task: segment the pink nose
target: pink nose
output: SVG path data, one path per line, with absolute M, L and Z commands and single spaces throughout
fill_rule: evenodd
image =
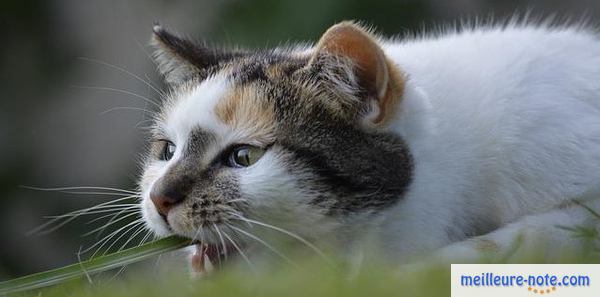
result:
M 159 193 L 151 192 L 150 197 L 158 212 L 162 216 L 166 218 L 169 212 L 172 208 L 183 200 L 183 197 L 179 195 L 167 195 Z

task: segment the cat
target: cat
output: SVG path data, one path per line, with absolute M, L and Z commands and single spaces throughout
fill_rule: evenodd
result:
M 555 227 L 594 224 L 594 217 L 582 204 L 594 208 L 600 195 L 600 41 L 597 34 L 583 26 L 557 26 L 515 22 L 502 25 L 484 25 L 409 38 L 383 39 L 356 22 L 344 21 L 329 28 L 314 46 L 301 46 L 251 51 L 210 48 L 179 36 L 156 24 L 152 39 L 158 69 L 171 89 L 155 119 L 149 151 L 140 182 L 143 216 L 149 228 L 160 236 L 175 234 L 197 240 L 191 259 L 192 268 L 200 273 L 210 270 L 215 262 L 237 253 L 246 258 L 252 244 L 266 243 L 253 235 L 256 230 L 277 231 L 318 251 L 325 246 L 349 257 L 367 251 L 366 245 L 377 245 L 379 254 L 389 262 L 406 263 L 422 254 L 447 262 L 475 262 L 484 255 L 500 258 L 512 254 L 517 238 L 520 250 L 546 255 L 549 260 L 564 248 L 584 246 L 567 230 Z

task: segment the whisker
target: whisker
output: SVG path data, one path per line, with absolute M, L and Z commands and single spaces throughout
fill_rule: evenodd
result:
M 125 265 L 126 266 L 122 266 L 108 281 L 109 283 L 114 281 L 116 278 L 117 277 L 121 274 L 126 270 L 127 266 Z
M 145 55 L 148 60 L 157 67 L 158 67 L 158 64 L 155 59 L 152 58 L 152 56 L 145 48 L 136 38 L 135 40 L 136 44 L 138 47 Z M 147 74 L 144 74 L 147 80 L 150 81 L 151 81 Z
M 330 263 L 333 263 L 323 252 L 314 245 L 308 241 L 298 235 L 291 232 L 287 230 L 258 221 L 249 219 L 237 214 L 232 214 L 237 217 L 237 220 L 245 221 L 254 224 L 280 232 L 289 236 L 301 242 L 310 248 L 314 251 L 320 256 L 326 260 Z M 236 219 L 235 217 L 231 219 Z
M 122 231 L 127 228 L 130 228 L 133 224 L 135 227 L 135 224 L 139 223 L 139 219 L 135 221 L 131 222 L 124 226 L 112 232 L 91 246 L 81 252 L 86 253 L 90 251 L 96 247 L 98 247 L 91 257 L 92 258 L 98 253 L 107 242 Z
M 73 213 L 77 214 L 72 216 L 67 216 L 68 218 L 62 222 L 51 228 L 46 230 L 45 229 L 54 224 L 60 221 L 61 219 L 65 219 L 67 217 L 61 217 L 55 218 L 41 225 L 26 233 L 26 235 L 40 234 L 47 234 L 52 232 L 67 224 L 82 215 L 102 213 L 109 212 L 109 210 L 101 210 L 95 211 L 92 206 L 84 211 L 80 210 L 69 213 L 69 214 Z M 110 210 L 110 211 L 115 211 L 119 209 Z M 108 203 L 112 203 L 115 201 L 110 201 Z
M 64 218 L 64 217 L 55 218 L 51 220 L 28 232 L 27 231 L 27 235 L 38 234 L 46 234 L 54 231 L 58 229 L 68 223 L 72 221 L 81 215 L 94 211 L 102 207 L 122 200 L 131 199 L 131 197 L 122 197 L 124 198 L 115 199 L 107 202 L 101 203 L 95 206 L 80 210 L 72 211 L 66 215 L 76 213 L 79 215 L 72 216 L 55 226 L 50 229 L 43 231 L 48 227 Z
M 137 230 L 139 231 L 137 231 L 131 235 L 131 237 L 117 250 L 119 251 L 123 250 L 128 244 L 140 234 L 142 234 L 142 232 L 146 231 L 146 227 L 144 226 L 140 226 L 142 227 Z
M 126 230 L 121 233 L 122 234 L 115 239 L 114 239 L 112 243 L 107 247 L 102 255 L 106 255 L 118 241 L 130 232 L 134 233 L 137 229 L 142 228 L 144 223 L 142 220 L 137 220 L 133 222 L 137 223 L 135 224 L 134 224 Z M 94 254 L 92 257 L 96 254 L 94 252 Z
M 227 224 L 228 227 L 249 237 L 253 239 L 262 244 L 273 252 L 280 257 L 295 267 L 299 266 L 293 261 L 286 256 L 284 255 L 278 250 L 271 245 L 266 242 L 258 237 L 252 234 L 234 226 L 229 224 Z
M 131 209 L 124 209 L 119 212 L 115 214 L 106 222 L 101 230 L 97 233 L 96 238 L 97 239 L 102 235 L 107 228 L 113 224 L 115 220 L 119 219 L 120 221 L 120 215 L 124 213 L 132 212 L 135 213 L 139 213 L 140 211 L 140 207 L 141 206 L 137 205 L 139 207 L 135 207 Z
M 200 238 L 200 240 L 198 240 L 202 243 L 204 242 L 203 231 L 203 229 L 201 225 L 196 231 L 193 237 L 193 239 L 197 239 Z
M 136 107 L 130 107 L 125 106 L 121 107 L 117 107 L 111 108 L 107 110 L 100 113 L 98 114 L 100 115 L 104 115 L 117 110 L 128 110 L 141 111 L 149 113 L 151 113 L 153 112 L 149 110 L 144 108 Z
M 222 252 L 221 247 L 217 244 L 214 245 L 217 251 L 217 258 L 219 267 L 222 267 L 221 256 Z M 212 231 L 209 227 L 208 231 L 212 233 Z
M 138 204 L 132 204 L 126 203 L 128 204 L 107 204 L 94 206 L 82 209 L 76 210 L 60 215 L 50 215 L 43 217 L 56 220 L 61 218 L 65 218 L 75 216 L 88 215 L 93 214 L 110 212 L 115 211 L 122 209 L 132 208 L 138 206 Z
M 257 271 L 254 265 L 238 246 L 229 235 L 225 232 L 222 232 L 223 236 L 229 240 L 235 249 L 239 252 L 242 257 L 247 263 L 253 272 L 255 272 Z
M 144 119 L 146 120 L 142 120 L 135 124 L 134 128 L 141 128 L 143 129 L 148 127 L 141 127 L 141 124 L 148 122 L 152 122 L 155 120 L 153 119 Z
M 150 82 L 143 79 L 137 75 L 129 71 L 122 67 L 112 64 L 100 60 L 82 57 L 79 57 L 80 60 L 83 60 L 89 62 L 98 64 L 115 69 L 131 76 L 135 78 L 149 87 L 156 92 L 159 96 L 163 97 L 166 95 Z
M 101 192 L 89 192 L 71 191 L 59 191 L 57 192 L 66 194 L 83 195 L 91 195 L 110 196 L 129 197 L 135 198 L 141 196 L 134 195 L 127 193 L 121 193 Z
M 119 207 L 116 207 L 112 208 L 106 208 L 98 210 L 88 211 L 80 211 L 68 214 L 61 215 L 55 216 L 44 216 L 44 218 L 55 220 L 54 222 L 57 222 L 61 220 L 59 219 L 74 219 L 78 218 L 82 216 L 92 215 L 105 213 L 109 213 L 113 214 L 123 209 L 127 210 L 130 208 Z M 131 209 L 132 209 L 136 207 L 132 206 Z
M 70 187 L 59 187 L 45 188 L 41 187 L 27 186 L 23 185 L 22 188 L 34 190 L 45 191 L 59 191 L 82 190 L 105 190 L 119 192 L 136 195 L 136 194 L 140 194 L 139 192 L 135 192 L 133 191 L 116 188 L 106 187 L 84 186 Z
M 104 230 L 108 227 L 129 217 L 139 214 L 139 212 L 132 212 L 132 213 L 122 216 L 115 220 L 109 223 L 97 228 L 82 235 L 83 237 L 88 236 L 97 232 L 100 232 Z
M 223 248 L 223 252 L 226 260 L 227 260 L 228 254 L 227 248 L 223 237 L 218 227 L 214 222 L 213 225 L 213 226 L 220 240 L 221 244 Z
M 137 204 L 117 204 L 115 205 L 105 205 L 97 207 L 82 209 L 67 213 L 62 215 L 44 216 L 44 218 L 63 218 L 75 216 L 92 214 L 108 212 L 109 211 L 115 211 L 121 209 L 126 209 L 140 206 Z
M 142 239 L 139 244 L 140 245 L 144 244 L 150 237 L 153 233 L 149 230 L 146 230 L 146 234 Z
M 128 95 L 136 97 L 148 103 L 149 103 L 158 108 L 160 108 L 159 104 L 150 99 L 146 97 L 130 91 L 114 88 L 109 87 L 91 86 L 72 86 L 75 88 L 94 90 L 98 90 L 105 91 L 114 92 Z
M 238 219 L 244 222 L 250 228 L 254 228 L 254 224 L 253 226 L 249 221 L 246 220 L 242 220 L 246 217 L 244 217 L 236 211 L 229 211 L 229 214 L 234 216 L 238 217 Z
M 162 254 L 159 254 L 157 258 L 156 256 L 156 260 L 154 264 L 153 270 L 155 271 L 159 271 L 159 266 L 160 262 L 162 259 Z
M 93 284 L 92 278 L 91 277 L 88 273 L 86 269 L 80 264 L 82 263 L 81 256 L 81 251 L 82 247 L 80 245 L 79 250 L 76 254 L 77 256 L 78 262 L 81 266 L 81 268 L 85 275 L 88 282 L 88 283 Z
M 112 213 L 101 216 L 93 219 L 87 222 L 86 224 L 91 224 L 95 222 L 99 221 L 108 217 L 116 217 L 124 213 L 136 211 L 139 211 L 133 207 L 129 208 L 125 208 L 115 214 Z M 112 218 L 106 223 L 106 224 L 110 223 L 112 220 Z

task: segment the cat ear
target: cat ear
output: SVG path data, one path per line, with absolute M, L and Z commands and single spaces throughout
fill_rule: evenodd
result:
M 222 62 L 232 58 L 235 54 L 215 49 L 205 47 L 187 39 L 178 36 L 168 31 L 161 26 L 157 24 L 153 27 L 153 35 L 151 40 L 151 44 L 155 49 L 154 54 L 154 58 L 157 63 L 159 71 L 164 77 L 168 84 L 178 84 L 191 78 L 205 76 L 206 70 Z
M 353 66 L 353 73 L 359 88 L 365 92 L 366 96 L 375 100 L 376 114 L 369 116 L 376 123 L 382 122 L 392 110 L 394 104 L 401 96 L 403 85 L 403 77 L 397 68 L 388 60 L 375 37 L 371 33 L 352 22 L 342 22 L 331 27 L 324 33 L 317 44 L 309 65 L 314 63 L 322 57 L 342 57 L 351 62 Z

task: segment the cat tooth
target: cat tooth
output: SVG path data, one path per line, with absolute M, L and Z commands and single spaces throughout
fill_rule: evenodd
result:
M 200 246 L 197 246 L 196 249 L 192 255 L 190 261 L 190 267 L 192 271 L 193 274 L 197 276 L 201 276 L 204 272 L 204 268 L 205 264 L 203 262 L 203 258 L 204 254 L 202 251 Z
M 203 260 L 204 266 L 204 272 L 207 273 L 212 273 L 210 272 L 214 271 L 214 266 L 210 258 L 207 253 L 205 253 L 203 254 L 204 258 L 204 262 Z

